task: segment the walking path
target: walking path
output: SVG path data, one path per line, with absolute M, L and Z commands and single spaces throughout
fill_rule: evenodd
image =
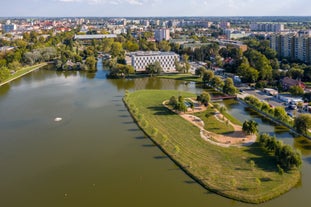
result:
M 221 122 L 228 122 L 228 124 L 232 125 L 234 129 L 234 132 L 225 135 L 221 134 L 217 134 L 206 130 L 204 128 L 204 123 L 200 118 L 188 113 L 178 113 L 181 117 L 190 122 L 194 125 L 198 127 L 200 130 L 200 134 L 201 138 L 211 143 L 222 147 L 237 146 L 248 146 L 252 144 L 256 141 L 256 135 L 248 135 L 244 133 L 241 126 L 234 124 L 231 122 L 220 113 L 216 113 L 215 116 L 216 119 Z M 199 106 L 196 102 L 192 100 L 195 103 L 196 107 L 194 107 L 194 109 L 192 113 L 205 111 L 207 107 L 203 106 Z M 163 101 L 163 105 L 167 107 L 164 103 Z
M 30 66 L 26 68 L 20 70 L 24 70 L 27 72 L 24 72 L 17 76 L 13 78 L 10 78 L 4 82 L 1 82 L 0 85 L 1 86 L 6 84 L 23 76 L 42 67 L 48 64 L 46 63 L 43 63 L 39 64 L 35 66 Z M 33 69 L 29 70 L 26 69 L 31 67 L 33 67 Z

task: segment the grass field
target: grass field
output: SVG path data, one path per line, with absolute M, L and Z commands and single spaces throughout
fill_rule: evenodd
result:
M 201 78 L 198 76 L 193 75 L 189 74 L 170 74 L 166 75 L 161 75 L 156 77 L 166 79 L 171 79 L 185 81 L 202 82 L 202 78 Z
M 26 74 L 32 71 L 42 67 L 48 64 L 46 63 L 39 63 L 41 64 L 37 64 L 32 66 L 28 66 L 21 69 L 14 73 L 15 74 L 10 75 L 10 77 L 2 82 L 1 84 L 0 82 L 0 86 L 9 82 L 20 77 L 21 77 Z
M 189 175 L 206 188 L 220 195 L 244 202 L 255 203 L 260 203 L 274 198 L 288 191 L 296 185 L 300 179 L 300 171 L 296 170 L 280 175 L 277 168 L 275 159 L 261 149 L 256 143 L 248 147 L 234 147 L 224 148 L 210 144 L 199 137 L 199 129 L 162 105 L 163 101 L 179 94 L 185 97 L 194 97 L 194 94 L 177 91 L 151 90 L 144 90 L 126 94 L 124 100 L 134 118 L 145 133 L 176 163 Z M 213 120 L 214 126 L 218 127 L 217 120 Z
M 215 118 L 214 114 L 216 111 L 210 107 L 209 106 L 205 112 L 195 113 L 195 116 L 199 117 L 204 123 L 204 129 L 208 131 L 213 132 L 217 134 L 225 134 L 232 133 L 234 130 L 234 128 L 230 125 L 227 126 L 225 122 L 220 122 Z

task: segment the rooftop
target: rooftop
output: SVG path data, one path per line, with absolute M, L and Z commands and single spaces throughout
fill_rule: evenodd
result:
M 74 39 L 84 40 L 87 39 L 96 39 L 111 38 L 115 38 L 118 36 L 114 34 L 105 34 L 107 35 L 101 34 L 95 34 L 93 35 L 75 35 Z
M 176 53 L 172 52 L 168 52 L 152 51 L 138 51 L 140 52 L 136 52 L 128 53 L 129 56 L 152 56 L 167 55 L 177 55 Z

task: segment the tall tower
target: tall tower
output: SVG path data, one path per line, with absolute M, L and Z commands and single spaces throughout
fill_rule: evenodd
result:
M 161 42 L 159 41 L 165 40 L 169 40 L 170 38 L 170 30 L 165 28 L 161 29 L 159 29 L 155 30 L 155 37 L 156 41 Z

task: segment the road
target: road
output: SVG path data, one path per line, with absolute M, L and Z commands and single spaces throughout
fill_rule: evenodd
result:
M 275 97 L 267 94 L 259 90 L 252 89 L 249 87 L 238 87 L 241 92 L 238 95 L 239 98 L 244 98 L 247 96 L 252 95 L 256 97 L 260 100 L 265 101 L 271 106 L 275 107 L 279 106 L 284 107 L 288 114 L 291 114 L 291 116 L 295 116 L 293 115 L 299 116 L 301 113 L 296 110 L 291 110 L 286 107 L 285 102 L 283 102 Z

